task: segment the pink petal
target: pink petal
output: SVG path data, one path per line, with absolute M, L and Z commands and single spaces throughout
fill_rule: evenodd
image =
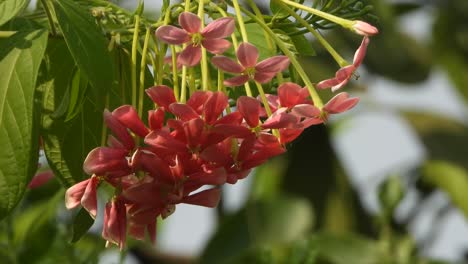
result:
M 136 134 L 141 137 L 145 137 L 149 132 L 148 130 L 138 115 L 137 112 L 133 106 L 128 105 L 124 105 L 116 109 L 112 112 L 112 115 L 116 117 L 122 124 L 131 130 Z
M 178 63 L 180 63 L 183 65 L 190 67 L 197 65 L 200 62 L 202 54 L 200 46 L 187 45 L 187 47 L 179 54 L 178 59 Z
M 281 84 L 278 88 L 278 95 L 281 107 L 287 107 L 289 108 L 301 103 L 303 103 L 305 98 L 304 98 L 302 93 L 301 92 L 302 88 L 298 85 L 294 83 L 288 82 Z
M 186 31 L 176 27 L 169 25 L 165 25 L 167 26 L 162 26 L 157 29 L 156 32 L 156 36 L 164 42 L 169 43 L 167 44 L 179 45 L 187 42 L 191 39 L 189 35 L 188 35 Z
M 248 81 L 249 79 L 250 78 L 246 75 L 240 75 L 235 77 L 234 77 L 224 80 L 224 85 L 227 86 L 238 86 L 242 85 Z
M 216 56 L 211 59 L 212 63 L 218 68 L 226 72 L 232 73 L 236 73 L 241 74 L 244 70 L 244 66 L 243 68 L 240 64 L 225 56 Z
M 220 92 L 214 92 L 208 99 L 205 104 L 204 107 L 204 118 L 206 122 L 207 123 L 211 125 L 217 120 L 224 110 L 228 105 L 228 98 L 224 93 Z
M 364 37 L 359 48 L 356 51 L 353 60 L 353 64 L 356 69 L 359 67 L 363 60 L 366 54 L 368 45 L 370 41 L 368 37 Z
M 202 46 L 207 50 L 212 53 L 215 54 L 221 54 L 225 52 L 230 46 L 232 44 L 228 41 L 224 39 L 204 39 L 206 40 L 202 40 Z
M 291 142 L 299 136 L 303 131 L 303 129 L 281 129 L 279 130 L 280 134 L 280 140 L 281 144 L 285 144 Z
M 274 114 L 269 118 L 262 124 L 262 128 L 267 129 L 271 129 L 290 128 L 300 128 L 301 126 L 299 122 L 299 118 L 291 114 L 285 113 L 284 112 L 279 114 Z
M 162 128 L 164 121 L 165 112 L 160 108 L 156 109 L 158 110 L 152 110 L 148 111 L 148 120 L 149 126 L 151 130 L 157 130 Z
M 240 112 L 247 123 L 251 128 L 257 127 L 259 123 L 259 118 L 260 110 L 261 106 L 259 101 L 254 98 L 246 96 L 242 96 L 238 98 L 237 103 L 237 107 L 239 112 Z
M 235 111 L 222 117 L 216 121 L 213 125 L 224 124 L 240 125 L 242 122 L 243 118 L 240 112 Z
M 132 150 L 135 146 L 134 140 L 132 137 L 129 133 L 126 127 L 114 116 L 106 109 L 105 109 L 103 113 L 105 123 L 111 130 L 114 134 L 125 147 L 128 150 Z
M 356 98 L 349 98 L 349 96 L 346 92 L 342 92 L 333 97 L 330 101 L 326 103 L 323 109 L 325 111 L 331 114 L 335 114 L 343 112 L 348 110 L 355 106 L 358 102 L 360 98 L 354 97 Z
M 327 79 L 320 82 L 316 85 L 316 88 L 319 89 L 324 89 L 332 87 L 337 85 L 341 83 L 340 82 L 337 78 L 330 78 L 332 79 Z
M 355 33 L 365 36 L 372 36 L 378 34 L 378 32 L 379 32 L 377 28 L 365 22 L 357 20 L 354 24 L 352 28 Z
M 200 115 L 202 115 L 204 105 L 206 101 L 210 96 L 212 92 L 210 91 L 197 91 L 192 94 L 187 102 L 187 106 L 188 105 L 192 108 Z
M 36 174 L 33 178 L 28 185 L 29 190 L 30 189 L 34 189 L 39 187 L 45 184 L 55 176 L 51 170 L 47 170 Z
M 108 217 L 105 217 L 107 221 L 104 223 L 104 227 L 106 230 L 106 238 L 109 242 L 114 243 L 119 246 L 121 251 L 125 246 L 126 238 L 126 212 L 125 205 L 121 201 L 117 200 L 117 201 L 113 200 L 110 204 L 106 204 L 106 208 L 105 213 Z
M 199 118 L 199 115 L 189 106 L 185 104 L 179 103 L 174 103 L 170 105 L 169 108 L 172 113 L 178 117 L 183 121 L 187 121 L 195 118 Z
M 190 33 L 198 33 L 200 29 L 201 25 L 201 21 L 199 17 L 196 15 L 192 13 L 188 12 L 182 12 L 179 16 L 179 23 L 181 27 L 185 30 Z
M 302 124 L 304 129 L 309 127 L 313 125 L 321 124 L 325 121 L 320 117 L 316 117 L 314 118 L 307 118 L 303 121 L 300 123 Z
M 201 34 L 205 39 L 209 39 L 224 38 L 231 35 L 234 31 L 235 27 L 235 22 L 233 18 L 228 17 L 224 17 L 215 20 L 207 25 L 201 32 Z
M 244 43 L 240 44 L 237 50 L 237 57 L 241 65 L 245 67 L 246 68 L 250 68 L 255 67 L 256 64 L 259 56 L 258 49 L 253 45 L 249 43 Z
M 87 187 L 87 186 L 91 179 L 88 179 L 77 183 L 69 188 L 67 190 L 65 194 L 65 205 L 67 209 L 72 209 L 80 205 L 82 197 Z
M 95 174 L 100 175 L 104 175 L 108 172 L 124 170 L 129 170 L 127 159 L 126 158 L 127 152 L 125 149 L 121 149 L 106 147 L 99 147 L 92 150 L 87 156 L 83 164 L 83 168 L 86 173 L 90 175 Z
M 96 190 L 99 182 L 99 179 L 94 175 L 93 175 L 87 185 L 83 195 L 81 199 L 81 203 L 83 207 L 87 210 L 93 219 L 95 219 L 97 214 L 97 194 Z
M 258 82 L 263 84 L 264 83 L 270 82 L 274 77 L 277 74 L 273 72 L 255 72 L 254 76 L 254 80 Z
M 312 105 L 308 104 L 299 104 L 292 108 L 291 112 L 295 115 L 299 116 L 300 117 L 312 118 L 320 116 L 321 110 L 316 107 Z
M 213 208 L 217 206 L 219 202 L 221 194 L 221 189 L 219 188 L 215 188 L 211 189 L 205 190 L 189 196 L 185 197 L 182 201 L 184 203 L 202 206 Z
M 237 156 L 237 161 L 243 161 L 247 159 L 250 155 L 253 150 L 253 148 L 255 144 L 256 139 L 256 135 L 255 134 L 251 134 L 250 136 L 245 138 L 242 142 L 239 148 L 239 150 Z
M 277 73 L 283 71 L 288 67 L 290 62 L 288 57 L 286 56 L 275 56 L 270 58 L 269 58 L 262 61 L 258 63 L 255 67 L 256 71 L 263 72 L 272 72 L 276 74 Z
M 166 110 L 168 109 L 169 105 L 175 102 L 176 102 L 176 98 L 175 98 L 173 90 L 169 87 L 165 85 L 158 85 L 152 87 L 145 90 L 147 94 L 152 100 L 155 103 L 160 107 L 162 107 Z

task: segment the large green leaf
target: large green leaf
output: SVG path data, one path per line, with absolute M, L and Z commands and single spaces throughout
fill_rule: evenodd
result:
M 73 82 L 73 78 L 76 73 L 73 66 L 73 59 L 70 54 L 64 41 L 55 39 L 50 42 L 47 50 L 45 62 L 41 70 L 41 76 L 39 89 L 42 93 L 42 107 L 41 133 L 43 138 L 45 151 L 49 164 L 57 176 L 65 186 L 69 186 L 85 178 L 82 166 L 84 159 L 89 151 L 101 144 L 102 122 L 102 108 L 97 107 L 88 90 L 85 96 L 82 109 L 73 119 L 67 121 L 65 115 L 57 117 L 55 114 L 62 103 L 65 94 L 72 85 L 80 85 Z
M 11 19 L 22 10 L 23 10 L 28 3 L 30 1 L 26 0 L 0 0 L 0 26 L 2 25 Z
M 430 161 L 425 164 L 423 168 L 423 175 L 424 179 L 446 192 L 454 204 L 459 207 L 464 214 L 467 219 L 468 217 L 468 201 L 466 193 L 468 189 L 468 175 L 467 171 L 463 168 L 456 165 L 452 163 L 444 161 Z
M 0 40 L 0 147 L 0 193 L 2 197 L 0 201 L 0 219 L 4 217 L 20 200 L 27 184 L 37 168 L 38 142 L 37 118 L 35 116 L 34 98 L 36 78 L 47 43 L 47 31 L 41 29 L 18 33 L 9 38 Z
M 107 49 L 108 45 L 107 41 L 96 24 L 90 12 L 75 2 L 70 0 L 60 0 L 54 2 L 55 9 L 60 28 L 71 54 L 80 70 L 87 77 L 93 88 L 93 92 L 97 99 L 97 104 L 103 104 L 100 99 L 103 99 L 107 90 L 111 89 L 114 84 L 115 79 L 114 72 L 114 65 L 110 53 Z
M 230 263 L 240 257 L 244 251 L 258 247 L 291 242 L 301 237 L 311 228 L 313 220 L 313 213 L 308 203 L 302 199 L 280 196 L 273 199 L 266 201 L 253 202 L 238 213 L 227 219 L 221 225 L 217 232 L 209 243 L 201 258 L 201 263 Z

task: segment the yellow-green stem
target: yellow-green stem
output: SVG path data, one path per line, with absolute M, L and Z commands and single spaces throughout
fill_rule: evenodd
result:
M 187 75 L 187 67 L 183 66 L 182 71 L 181 89 L 181 93 L 179 101 L 183 103 L 185 103 L 187 95 L 187 79 L 186 81 Z
M 315 88 L 300 64 L 297 60 L 295 56 L 286 46 L 283 42 L 268 26 L 247 10 L 243 9 L 243 12 L 252 19 L 267 32 L 284 54 L 288 57 L 298 73 L 301 77 L 305 84 L 307 88 L 316 107 L 320 109 L 323 107 L 323 103 Z
M 55 26 L 53 17 L 51 9 L 54 7 L 51 7 L 47 1 L 48 0 L 41 0 L 41 5 L 42 3 L 43 8 L 45 11 L 48 19 L 49 25 L 52 35 L 56 36 L 57 35 L 57 31 Z
M 217 86 L 217 90 L 221 92 L 224 92 L 224 83 L 223 85 L 224 79 L 224 72 L 222 70 L 218 70 L 218 77 L 217 82 L 218 82 Z
M 314 29 L 311 25 L 289 7 L 283 4 L 282 3 L 282 7 L 300 23 L 316 37 L 321 44 L 326 49 L 339 65 L 341 67 L 343 67 L 349 65 L 349 63 L 339 55 L 327 41 L 323 38 L 321 34 Z
M 142 115 L 143 109 L 144 93 L 145 75 L 147 64 L 146 66 L 146 61 L 148 49 L 148 46 L 150 38 L 151 32 L 151 28 L 148 27 L 146 30 L 144 42 L 142 52 L 140 68 L 140 77 L 138 101 L 138 113 L 141 118 Z
M 137 81 L 136 77 L 137 63 L 137 52 L 139 36 L 139 29 L 140 19 L 139 15 L 135 15 L 135 22 L 133 38 L 132 47 L 131 66 L 132 92 L 132 104 L 135 108 L 136 107 L 137 93 Z
M 265 22 L 263 18 L 263 16 L 261 12 L 253 0 L 247 0 L 247 1 L 257 17 L 259 19 L 263 22 Z M 268 47 L 273 53 L 276 53 L 276 49 L 267 32 L 263 31 Z
M 237 19 L 241 33 L 241 36 L 243 40 L 243 42 L 248 42 L 248 36 L 246 31 L 245 24 L 243 19 L 241 10 L 238 0 L 233 0 L 233 4 L 235 11 Z
M 175 97 L 178 98 L 179 96 L 178 74 L 177 63 L 177 56 L 176 49 L 174 45 L 171 45 L 171 50 L 172 66 L 173 84 L 173 89 Z
M 306 6 L 289 0 L 277 0 L 275 1 L 280 1 L 291 6 L 302 10 L 310 13 L 314 15 L 318 16 L 347 28 L 351 28 L 354 23 L 353 21 L 341 18 L 322 11 L 317 9 Z

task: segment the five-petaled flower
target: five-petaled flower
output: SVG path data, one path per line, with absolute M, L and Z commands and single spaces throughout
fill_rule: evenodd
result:
M 278 73 L 286 69 L 289 65 L 289 60 L 287 56 L 274 56 L 257 63 L 259 55 L 258 49 L 253 45 L 249 43 L 241 43 L 237 50 L 237 55 L 238 63 L 225 56 L 216 56 L 212 58 L 212 63 L 217 67 L 223 71 L 240 75 L 223 81 L 226 86 L 238 86 L 243 84 L 250 79 L 252 79 L 260 83 L 264 83 L 268 82 Z
M 199 17 L 192 13 L 188 12 L 183 12 L 179 17 L 179 23 L 182 29 L 174 26 L 168 25 L 159 27 L 156 32 L 156 36 L 163 41 L 169 44 L 181 45 L 186 43 L 188 44 L 182 52 L 178 56 L 178 63 L 187 66 L 195 66 L 200 62 L 202 54 L 201 47 L 202 47 L 214 54 L 220 54 L 227 50 L 230 46 L 230 42 L 224 39 L 225 38 L 233 33 L 235 28 L 235 22 L 233 18 L 226 17 L 218 19 L 208 24 L 205 28 L 201 29 L 201 21 Z

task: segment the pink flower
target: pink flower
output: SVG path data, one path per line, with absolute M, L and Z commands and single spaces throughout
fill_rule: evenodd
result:
M 257 62 L 259 55 L 257 48 L 253 45 L 249 43 L 242 43 L 237 50 L 237 58 L 240 64 L 225 56 L 216 56 L 212 58 L 212 63 L 217 67 L 223 71 L 240 75 L 223 81 L 226 86 L 238 86 L 243 84 L 250 79 L 252 79 L 260 83 L 264 83 L 268 82 L 278 73 L 286 69 L 289 65 L 289 59 L 285 56 L 275 56 L 264 60 L 258 63 Z
M 89 213 L 95 219 L 97 212 L 97 195 L 96 191 L 99 180 L 94 174 L 92 177 L 86 180 L 79 182 L 67 189 L 65 196 L 65 204 L 67 209 L 71 209 L 77 207 L 80 203 Z
M 365 36 L 372 36 L 378 34 L 378 32 L 379 32 L 377 28 L 365 22 L 358 20 L 356 20 L 352 27 L 352 30 L 356 33 Z
M 102 234 L 103 238 L 108 241 L 107 246 L 109 242 L 118 245 L 121 251 L 125 247 L 126 239 L 126 230 L 127 220 L 125 204 L 118 198 L 114 198 L 111 202 L 106 204 L 104 216 L 103 230 Z
M 320 82 L 315 86 L 319 89 L 323 89 L 331 87 L 331 90 L 334 92 L 339 89 L 346 85 L 351 78 L 353 74 L 361 64 L 365 56 L 369 42 L 369 37 L 364 37 L 360 47 L 356 50 L 353 61 L 353 64 L 340 68 L 336 73 L 335 78 L 328 79 Z
M 336 114 L 344 112 L 352 108 L 359 102 L 359 98 L 355 97 L 350 98 L 348 93 L 344 92 L 343 92 L 336 95 L 326 103 L 322 110 L 330 114 Z
M 187 66 L 193 66 L 199 63 L 201 56 L 201 46 L 202 46 L 213 54 L 221 54 L 230 47 L 230 42 L 224 39 L 225 38 L 233 33 L 235 28 L 235 22 L 233 18 L 227 17 L 221 18 L 214 21 L 207 25 L 204 29 L 200 30 L 201 26 L 201 21 L 199 17 L 189 12 L 183 12 L 179 17 L 179 23 L 182 29 L 169 25 L 158 28 L 156 32 L 156 36 L 166 43 L 178 45 L 186 43 L 190 44 L 178 55 L 178 62 Z

